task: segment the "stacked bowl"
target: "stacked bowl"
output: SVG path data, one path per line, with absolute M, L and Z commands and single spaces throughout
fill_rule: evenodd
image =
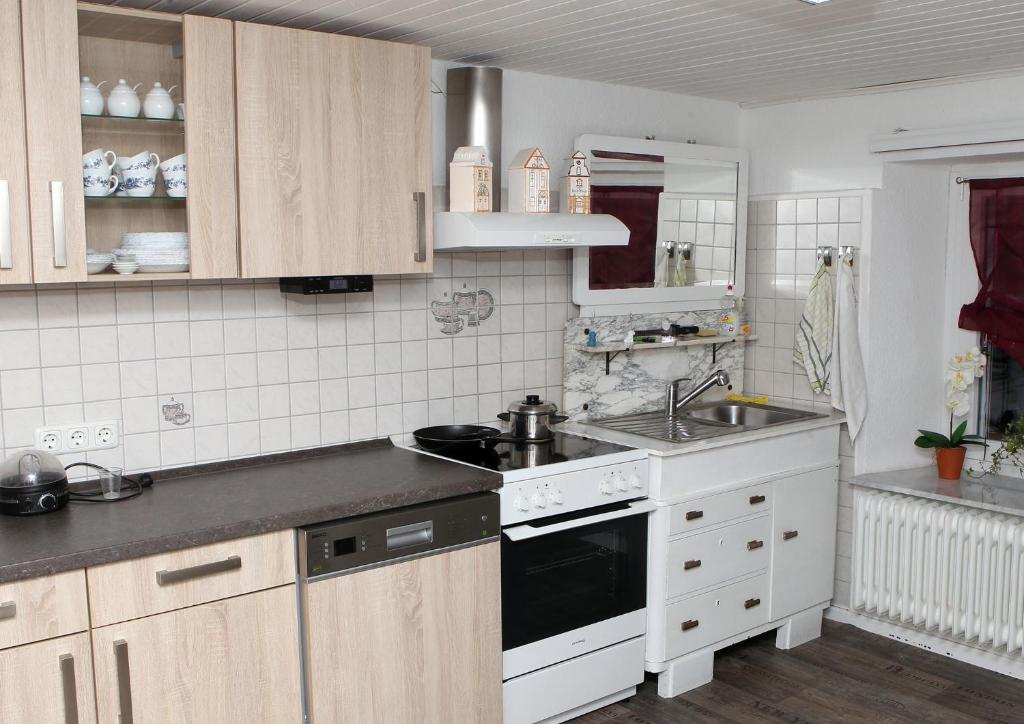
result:
M 189 271 L 189 257 L 188 234 L 183 232 L 143 232 L 139 233 L 126 233 L 122 235 L 121 255 L 131 255 L 139 265 L 138 269 L 139 273 L 159 273 L 180 272 Z
M 114 259 L 114 254 L 105 252 L 97 252 L 91 249 L 87 249 L 87 254 L 86 258 L 87 264 L 87 271 L 89 275 L 102 273 L 109 268 Z

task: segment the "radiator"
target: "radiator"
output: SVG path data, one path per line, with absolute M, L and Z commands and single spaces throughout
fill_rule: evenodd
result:
M 914 497 L 857 488 L 854 503 L 854 541 L 852 567 L 852 607 L 856 610 L 996 652 L 1022 657 L 1024 644 L 1024 519 Z

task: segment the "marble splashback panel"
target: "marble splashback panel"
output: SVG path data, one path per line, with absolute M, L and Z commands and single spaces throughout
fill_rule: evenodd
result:
M 563 352 L 564 360 L 563 374 L 564 412 L 573 419 L 597 418 L 657 409 L 664 404 L 665 387 L 669 380 L 687 376 L 698 382 L 720 368 L 730 373 L 733 391 L 743 390 L 744 345 L 729 344 L 719 349 L 714 362 L 711 345 L 662 349 L 634 350 L 620 353 L 611 361 L 609 374 L 605 374 L 605 355 L 581 351 L 575 346 L 586 342 L 588 329 L 597 331 L 598 343 L 621 340 L 629 329 L 661 328 L 664 321 L 687 325 L 712 326 L 717 318 L 718 311 L 701 311 L 668 315 L 662 314 L 580 318 L 570 319 L 566 327 Z M 709 398 L 725 395 L 726 390 L 714 390 L 708 393 Z

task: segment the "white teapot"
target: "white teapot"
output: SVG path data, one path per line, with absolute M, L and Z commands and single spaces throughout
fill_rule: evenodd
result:
M 82 115 L 98 116 L 102 115 L 104 106 L 104 99 L 99 89 L 106 81 L 102 81 L 98 84 L 93 84 L 88 76 L 81 77 L 80 92 L 80 111 Z
M 155 82 L 151 90 L 146 94 L 143 105 L 143 111 L 146 118 L 163 119 L 173 119 L 176 109 L 175 104 L 170 94 L 177 86 L 173 86 L 168 89 L 164 89 L 160 82 Z
M 133 118 L 138 117 L 141 107 L 141 103 L 136 93 L 137 89 L 141 83 L 131 86 L 123 79 L 119 79 L 118 83 L 111 91 L 108 96 L 107 103 L 108 112 L 112 116 Z

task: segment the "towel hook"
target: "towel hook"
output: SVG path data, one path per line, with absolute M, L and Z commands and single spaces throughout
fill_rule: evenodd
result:
M 852 266 L 855 253 L 855 247 L 851 245 L 845 245 L 839 247 L 840 255 L 841 259 L 849 261 Z
M 823 262 L 826 267 L 832 267 L 832 254 L 833 248 L 828 246 L 819 246 L 816 251 L 817 259 Z

